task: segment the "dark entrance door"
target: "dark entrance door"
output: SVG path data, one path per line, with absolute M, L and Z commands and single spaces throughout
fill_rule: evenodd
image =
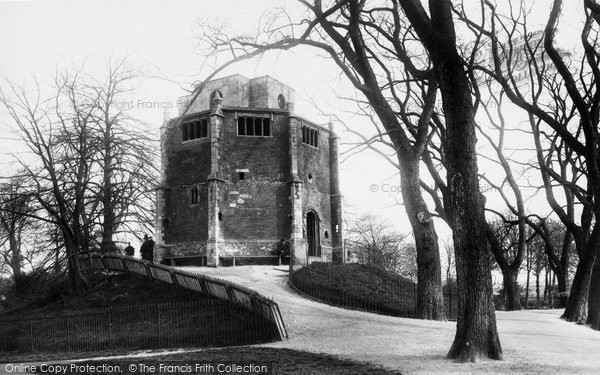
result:
M 308 252 L 308 256 L 320 256 L 320 244 L 319 219 L 316 213 L 312 211 L 307 213 L 307 232 Z

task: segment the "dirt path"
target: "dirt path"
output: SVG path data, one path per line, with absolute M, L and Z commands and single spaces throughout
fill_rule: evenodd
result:
M 452 342 L 456 324 L 452 322 L 435 322 L 391 317 L 338 308 L 307 299 L 298 294 L 288 285 L 286 267 L 248 266 L 247 267 L 207 268 L 186 267 L 185 269 L 212 275 L 243 284 L 273 298 L 279 304 L 290 338 L 285 341 L 265 345 L 339 355 L 346 358 L 378 364 L 410 374 L 465 374 L 516 373 L 539 374 L 600 374 L 600 332 L 559 320 L 559 310 L 537 310 L 497 313 L 499 331 L 505 357 L 505 361 L 487 361 L 475 364 L 458 364 L 447 361 L 444 357 Z

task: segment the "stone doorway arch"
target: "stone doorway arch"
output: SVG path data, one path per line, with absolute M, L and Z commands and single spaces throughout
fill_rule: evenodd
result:
M 308 252 L 308 256 L 321 256 L 320 241 L 320 229 L 319 227 L 320 221 L 317 213 L 311 210 L 307 213 L 306 220 Z

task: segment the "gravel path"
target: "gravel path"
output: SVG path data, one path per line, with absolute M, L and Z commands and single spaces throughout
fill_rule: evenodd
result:
M 505 359 L 501 361 L 488 361 L 472 364 L 459 364 L 443 359 L 453 340 L 456 324 L 452 322 L 437 322 L 391 317 L 343 309 L 316 302 L 299 295 L 288 285 L 286 267 L 258 266 L 211 268 L 188 267 L 184 269 L 211 275 L 240 283 L 274 299 L 279 304 L 290 338 L 286 341 L 264 345 L 332 354 L 355 360 L 365 361 L 402 371 L 407 374 L 500 374 L 515 373 L 538 374 L 600 374 L 600 332 L 560 320 L 560 310 L 533 310 L 513 312 L 497 312 L 498 326 Z

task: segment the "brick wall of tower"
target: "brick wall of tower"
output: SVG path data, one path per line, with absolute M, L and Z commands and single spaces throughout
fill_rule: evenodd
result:
M 207 189 L 206 180 L 210 172 L 210 146 L 207 139 L 199 139 L 183 142 L 180 128 L 176 120 L 172 120 L 168 128 L 163 135 L 163 142 L 162 146 L 165 151 L 165 158 L 166 162 L 163 185 L 165 185 L 163 219 L 168 219 L 168 224 L 166 228 L 163 227 L 163 239 L 165 244 L 182 243 L 183 248 L 178 252 L 182 253 L 198 251 L 199 246 L 193 244 L 198 241 L 207 241 Z M 193 186 L 197 186 L 199 193 L 199 200 L 197 204 L 190 204 L 190 190 Z
M 290 238 L 290 222 L 288 217 L 290 213 L 289 190 L 289 150 L 287 114 L 282 112 L 271 115 L 267 112 L 226 111 L 222 130 L 220 170 L 219 174 L 224 181 L 221 185 L 220 208 L 222 216 L 220 223 L 221 235 L 224 242 L 222 255 L 242 254 L 268 255 L 279 238 Z M 268 115 L 271 119 L 271 137 L 237 136 L 237 116 Z M 244 179 L 240 179 L 240 173 L 244 173 Z
M 268 255 L 280 239 L 293 239 L 293 246 L 306 257 L 306 213 L 314 209 L 319 218 L 321 252 L 324 259 L 331 259 L 332 222 L 330 188 L 330 156 L 329 131 L 293 114 L 294 90 L 270 77 L 247 78 L 237 75 L 210 81 L 182 120 L 210 119 L 209 137 L 183 142 L 178 119 L 172 120 L 165 128 L 162 145 L 163 176 L 159 191 L 160 217 L 168 222 L 166 229 L 158 224 L 165 256 L 197 255 Z M 270 136 L 239 136 L 237 122 L 239 116 L 256 117 L 268 116 L 270 120 Z M 302 124 L 320 131 L 318 148 L 302 143 Z M 199 200 L 197 204 L 190 203 L 190 189 L 195 186 L 199 189 Z M 218 139 L 212 138 L 215 128 L 219 129 Z M 213 118 L 218 115 L 218 126 L 214 127 Z M 211 265 L 218 265 L 218 259 L 212 259 Z M 244 178 L 240 180 L 240 172 L 244 173 Z M 296 229 L 293 237 L 292 224 Z M 290 133 L 291 128 L 295 129 L 295 134 Z
M 319 130 L 318 147 L 315 147 L 299 142 L 297 155 L 298 161 L 298 176 L 302 182 L 303 221 L 303 229 L 306 230 L 306 215 L 309 210 L 313 210 L 318 214 L 320 221 L 320 242 L 322 246 L 322 255 L 326 260 L 331 260 L 331 236 L 332 232 L 331 221 L 330 180 L 329 157 L 329 131 L 303 120 L 299 120 L 302 124 L 307 125 Z M 302 140 L 301 126 L 299 126 L 299 139 Z M 327 230 L 329 238 L 324 237 Z M 312 174 L 312 180 L 308 177 Z

